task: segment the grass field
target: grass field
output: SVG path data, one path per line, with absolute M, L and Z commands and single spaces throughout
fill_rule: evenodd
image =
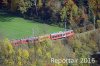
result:
M 19 38 L 29 37 L 35 35 L 42 35 L 46 33 L 50 33 L 57 32 L 63 30 L 63 28 L 60 28 L 55 26 L 51 26 L 46 24 L 42 24 L 31 20 L 26 20 L 22 18 L 18 17 L 11 16 L 5 15 L 1 15 L 0 13 L 0 35 L 1 35 L 10 39 L 21 39 Z

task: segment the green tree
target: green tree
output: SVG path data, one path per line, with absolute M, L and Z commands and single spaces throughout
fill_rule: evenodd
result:
M 78 14 L 78 8 L 76 4 L 71 0 L 68 0 L 64 5 L 64 6 L 61 11 L 61 14 L 62 20 L 67 19 L 67 23 L 68 21 L 71 25 L 71 26 L 75 25 L 74 18 L 75 20 L 75 18 Z
M 23 14 L 26 12 L 28 11 L 26 10 L 32 6 L 32 2 L 28 0 L 19 0 L 18 5 L 19 8 L 18 8 L 21 12 Z

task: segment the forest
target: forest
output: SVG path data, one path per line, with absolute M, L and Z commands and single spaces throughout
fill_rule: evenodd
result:
M 16 15 L 17 16 L 24 17 L 22 18 L 33 20 L 37 20 L 43 23 L 50 24 L 55 24 L 61 27 L 65 26 L 64 25 L 64 22 L 66 22 L 66 23 L 68 27 L 68 28 L 72 28 L 75 29 L 73 28 L 84 27 L 86 25 L 93 26 L 94 24 L 94 20 L 95 21 L 96 29 L 98 26 L 98 22 L 100 22 L 100 6 L 99 8 L 100 4 L 100 0 L 1 0 L 0 3 L 0 10 L 6 10 L 4 11 L 9 12 Z M 92 23 L 93 25 L 91 25 Z

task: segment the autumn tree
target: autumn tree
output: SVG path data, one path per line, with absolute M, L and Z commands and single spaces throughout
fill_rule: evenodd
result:
M 98 18 L 100 18 L 99 16 L 100 12 L 99 13 L 100 7 L 99 9 L 100 1 L 98 0 L 89 0 L 89 7 L 92 12 L 94 16 L 92 17 L 94 18 L 96 23 L 95 26 L 97 27 L 98 26 L 97 23 Z
M 5 39 L 2 43 L 1 45 L 0 43 L 1 47 L 0 45 L 1 50 L 1 54 L 0 52 L 1 55 L 1 58 L 4 60 L 3 63 L 5 66 L 14 66 L 14 52 L 15 54 L 13 47 L 8 39 Z
M 76 25 L 75 24 L 74 20 L 76 15 L 78 15 L 78 8 L 76 4 L 71 0 L 67 0 L 69 1 L 65 2 L 63 8 L 62 7 L 61 14 L 62 20 L 67 19 L 67 23 L 68 21 L 71 25 L 72 26 Z

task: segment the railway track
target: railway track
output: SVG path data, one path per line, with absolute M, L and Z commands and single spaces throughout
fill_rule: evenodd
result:
M 65 38 L 69 36 L 69 37 L 75 35 L 77 37 L 84 36 L 91 33 L 96 32 L 97 32 L 98 29 L 94 30 L 93 30 L 81 33 L 75 33 L 77 34 L 73 33 L 68 33 L 64 34 L 64 32 L 60 32 L 48 35 L 41 36 L 37 37 L 34 37 L 22 39 L 15 40 L 11 40 L 11 43 L 16 46 L 20 45 L 21 44 L 29 44 L 29 42 L 40 41 L 40 42 L 45 40 L 49 38 L 49 39 L 54 40 Z M 72 31 L 73 31 L 73 30 L 72 29 Z

